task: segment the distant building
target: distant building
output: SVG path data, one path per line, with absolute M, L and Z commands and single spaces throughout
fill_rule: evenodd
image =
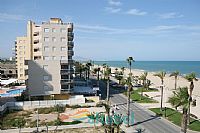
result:
M 49 22 L 44 22 L 40 25 L 36 24 L 31 21 L 28 22 L 27 27 L 27 36 L 23 37 L 17 37 L 16 44 L 16 61 L 18 73 L 18 79 L 26 81 L 27 88 L 29 96 L 43 96 L 47 97 L 51 96 L 55 97 L 59 97 L 64 96 L 61 94 L 68 94 L 72 92 L 73 84 L 73 76 L 72 78 L 73 70 L 73 62 L 72 57 L 74 54 L 73 48 L 74 46 L 73 37 L 74 39 L 73 27 L 73 23 L 63 23 L 60 18 L 51 18 Z
M 0 78 L 3 79 L 16 78 L 17 76 L 17 72 L 15 63 L 7 62 L 1 63 L 0 61 Z

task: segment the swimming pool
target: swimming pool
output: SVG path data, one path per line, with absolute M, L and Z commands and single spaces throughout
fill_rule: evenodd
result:
M 7 93 L 0 94 L 0 97 L 12 97 L 21 95 L 21 94 L 25 89 L 26 91 L 26 87 L 20 87 L 22 88 L 12 89 L 5 92 Z

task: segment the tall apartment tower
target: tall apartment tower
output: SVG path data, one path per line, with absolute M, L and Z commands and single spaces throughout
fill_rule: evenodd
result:
M 72 75 L 73 71 L 73 62 L 72 57 L 74 54 L 73 48 L 74 46 L 73 37 L 74 39 L 73 27 L 73 23 L 63 23 L 60 18 L 51 18 L 49 22 L 44 22 L 40 25 L 36 24 L 31 21 L 28 22 L 27 27 L 27 37 L 17 37 L 16 46 L 16 59 L 18 74 L 18 80 L 25 80 L 26 82 L 28 93 L 30 97 L 39 96 L 48 97 L 50 96 L 59 97 L 72 92 L 73 84 L 73 79 Z

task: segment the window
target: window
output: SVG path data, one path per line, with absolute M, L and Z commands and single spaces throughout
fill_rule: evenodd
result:
M 22 51 L 20 51 L 19 54 L 22 55 Z
M 61 42 L 65 42 L 66 40 L 66 38 L 65 37 L 61 37 Z
M 49 37 L 44 37 L 44 42 L 49 42 Z
M 49 47 L 48 46 L 44 46 L 44 51 L 46 51 L 44 52 L 49 51 Z
M 48 75 L 44 75 L 43 78 L 44 81 L 48 81 L 49 80 L 49 76 Z
M 61 47 L 61 51 L 66 51 L 66 47 Z
M 48 70 L 48 65 L 43 65 L 43 69 L 46 70 Z
M 23 46 L 19 46 L 19 49 L 23 49 Z
M 23 74 L 20 74 L 20 77 L 23 77 Z
M 21 62 L 23 59 L 23 57 L 20 57 Z
M 46 86 L 43 86 L 44 91 L 45 90 L 48 90 L 49 88 L 49 87 L 45 85 Z
M 52 60 L 56 60 L 56 56 L 52 56 Z
M 22 64 L 24 63 L 20 63 L 20 66 L 24 65 Z
M 44 56 L 44 60 L 49 60 L 50 59 L 49 56 Z
M 52 28 L 52 32 L 56 32 L 56 29 L 54 28 Z
M 61 56 L 61 60 L 67 60 L 67 57 L 65 56 Z
M 44 28 L 44 32 L 49 32 L 49 28 Z
M 20 68 L 20 72 L 23 72 L 23 68 Z
M 52 37 L 52 41 L 55 42 L 56 42 L 56 38 L 54 37 Z
M 62 28 L 61 29 L 60 31 L 63 33 L 66 32 L 66 29 Z
M 52 51 L 56 51 L 56 47 L 52 47 Z

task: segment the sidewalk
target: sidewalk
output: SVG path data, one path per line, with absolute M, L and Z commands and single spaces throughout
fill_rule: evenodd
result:
M 64 125 L 58 126 L 57 130 L 61 130 L 75 128 L 89 128 L 87 127 L 91 128 L 89 127 L 93 128 L 94 126 L 93 124 L 85 123 L 79 123 L 81 124 L 69 125 Z M 37 128 L 35 127 L 33 128 L 23 128 L 21 129 L 21 133 L 29 133 L 37 130 Z M 0 133 L 18 133 L 19 131 L 19 129 L 10 129 L 6 130 L 0 130 Z M 48 128 L 49 132 L 51 129 L 51 131 L 56 129 L 56 126 L 49 126 Z M 39 127 L 39 131 L 45 130 L 46 132 L 46 128 L 44 125 L 43 127 Z

